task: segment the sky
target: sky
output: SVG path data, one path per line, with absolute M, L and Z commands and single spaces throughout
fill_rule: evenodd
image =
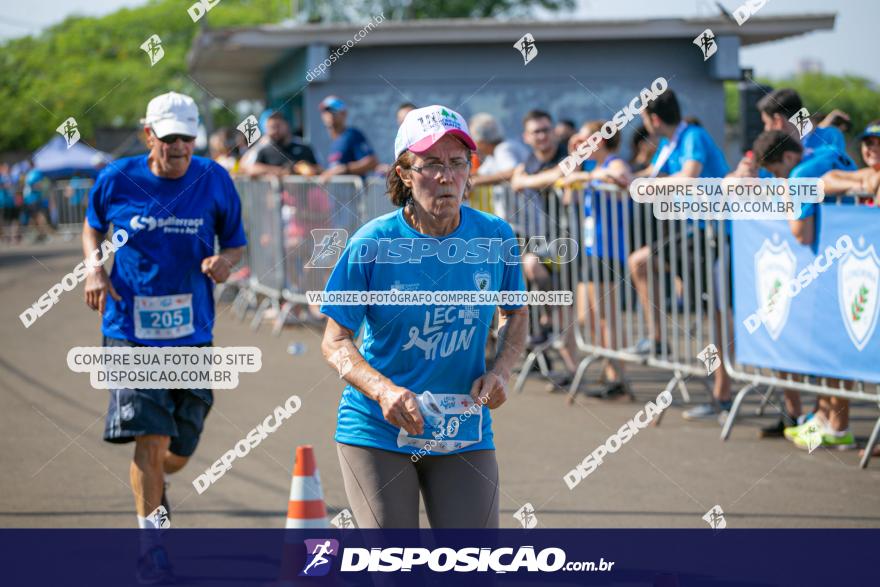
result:
M 869 49 L 869 42 L 877 33 L 870 25 L 880 22 L 880 0 L 768 0 L 757 15 L 805 14 L 834 12 L 838 15 L 834 31 L 813 33 L 789 40 L 770 43 L 741 50 L 741 67 L 753 67 L 758 76 L 783 77 L 795 71 L 800 60 L 807 58 L 820 61 L 826 73 L 859 75 L 880 84 L 880 56 L 875 49 Z M 42 28 L 59 22 L 70 14 L 103 15 L 121 8 L 142 5 L 145 0 L 36 0 L 37 9 L 31 2 L 4 0 L 0 11 L 0 40 L 39 32 Z M 586 19 L 668 18 L 718 15 L 714 0 L 578 0 L 579 4 L 574 16 Z M 720 0 L 730 13 L 746 0 Z M 182 7 L 188 3 L 181 0 Z

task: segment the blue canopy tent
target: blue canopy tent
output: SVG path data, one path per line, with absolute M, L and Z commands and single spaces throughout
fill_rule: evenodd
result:
M 72 176 L 86 176 L 93 177 L 97 175 L 98 171 L 113 159 L 111 155 L 95 149 L 79 141 L 68 149 L 65 139 L 58 134 L 33 154 L 34 168 L 50 178 L 60 178 Z

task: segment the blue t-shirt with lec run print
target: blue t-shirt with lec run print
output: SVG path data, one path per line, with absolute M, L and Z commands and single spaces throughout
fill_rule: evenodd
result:
M 699 176 L 703 178 L 724 177 L 730 171 L 722 152 L 717 146 L 709 134 L 703 127 L 691 124 L 683 130 L 673 151 L 658 172 L 670 175 L 680 172 L 687 161 L 698 161 L 703 165 Z M 651 164 L 655 164 L 660 154 L 669 141 L 665 136 L 660 142 Z
M 194 156 L 185 175 L 177 180 L 158 177 L 148 168 L 147 154 L 113 161 L 99 175 L 88 198 L 87 221 L 91 227 L 103 233 L 113 224 L 114 230 L 125 229 L 129 239 L 115 254 L 110 280 L 122 300 L 116 301 L 108 295 L 102 329 L 103 335 L 151 346 L 177 346 L 211 342 L 214 317 L 213 282 L 201 270 L 202 260 L 215 254 L 215 237 L 221 249 L 245 246 L 246 240 L 241 218 L 241 204 L 233 183 L 227 171 L 209 159 Z
M 434 428 L 426 421 L 423 435 L 411 437 L 385 420 L 380 405 L 349 385 L 345 388 L 339 406 L 335 441 L 409 454 L 425 449 L 430 454 L 441 454 L 494 448 L 489 408 L 473 403 L 470 392 L 473 381 L 485 373 L 485 345 L 496 306 L 484 305 L 341 305 L 323 304 L 320 311 L 356 334 L 365 324 L 360 352 L 371 366 L 398 385 L 418 394 L 427 390 L 433 394 L 443 413 L 443 422 Z M 326 292 L 351 291 L 526 291 L 519 262 L 497 261 L 443 263 L 436 255 L 422 256 L 419 263 L 377 263 L 375 257 L 370 262 L 358 262 L 368 249 L 362 239 L 402 239 L 416 248 L 432 237 L 419 233 L 408 224 L 401 209 L 374 219 L 357 231 L 344 250 L 328 281 Z M 453 233 L 435 240 L 488 238 L 505 240 L 515 238 L 511 225 L 497 217 L 463 206 L 460 213 L 460 224 Z M 503 306 L 513 310 L 520 305 Z

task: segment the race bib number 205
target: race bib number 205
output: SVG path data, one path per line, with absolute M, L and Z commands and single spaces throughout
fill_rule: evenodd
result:
M 171 339 L 183 337 L 194 333 L 192 305 L 192 294 L 179 294 L 166 296 L 134 296 L 134 305 L 135 338 L 143 339 Z

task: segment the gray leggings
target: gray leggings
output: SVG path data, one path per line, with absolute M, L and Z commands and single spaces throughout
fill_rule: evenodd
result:
M 346 492 L 358 528 L 419 528 L 419 491 L 421 491 L 431 528 L 499 528 L 499 504 L 498 469 L 494 450 L 481 450 L 441 456 L 426 456 L 413 463 L 409 455 L 380 449 L 336 443 Z

